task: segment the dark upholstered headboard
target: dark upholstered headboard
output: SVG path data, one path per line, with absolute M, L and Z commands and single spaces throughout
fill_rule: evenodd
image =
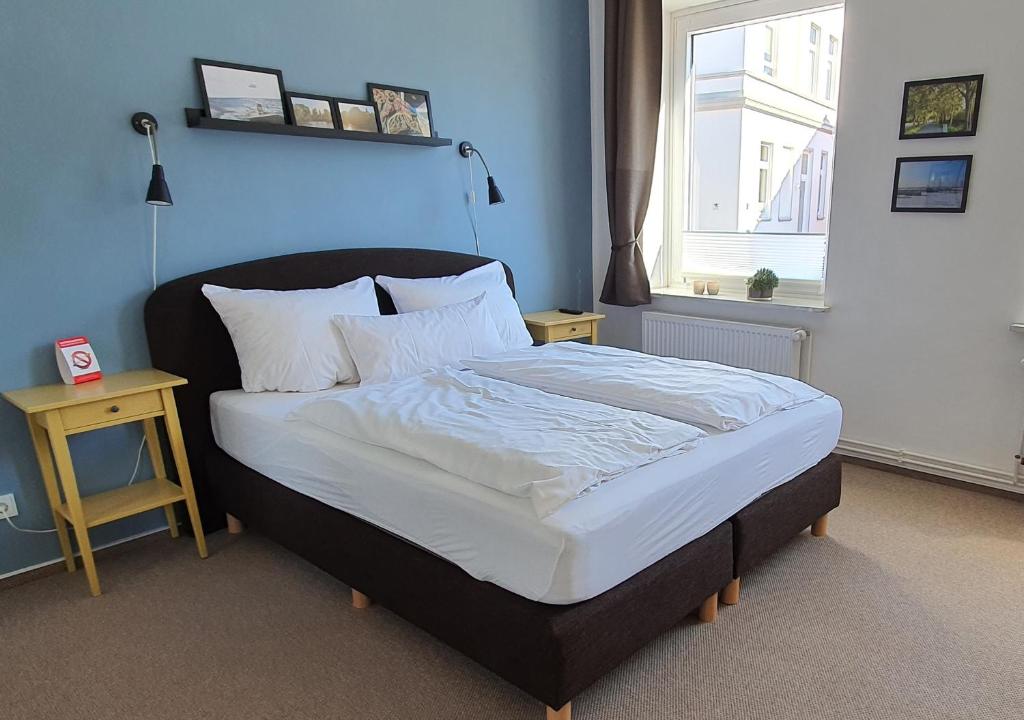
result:
M 331 287 L 365 276 L 384 275 L 409 278 L 439 277 L 460 274 L 494 260 L 460 253 L 418 249 L 387 248 L 383 249 L 345 249 L 295 254 L 259 260 L 213 269 L 176 279 L 159 287 L 147 300 L 143 315 L 153 367 L 188 378 L 190 384 L 174 389 L 204 527 L 208 532 L 223 527 L 225 521 L 218 502 L 207 481 L 206 454 L 214 446 L 209 411 L 209 397 L 214 391 L 241 388 L 239 364 L 229 334 L 211 305 L 201 293 L 202 285 L 208 283 L 234 288 L 284 290 Z M 390 297 L 378 286 L 378 300 L 382 314 L 393 314 L 395 309 Z M 507 281 L 514 292 L 513 275 L 506 265 Z

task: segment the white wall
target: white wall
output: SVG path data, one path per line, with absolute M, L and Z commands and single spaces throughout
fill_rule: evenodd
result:
M 1024 115 L 1024 95 L 1019 91 L 1024 5 L 1011 0 L 977 0 L 968 7 L 934 0 L 847 0 L 828 277 L 826 297 L 832 312 L 818 314 L 772 306 L 714 303 L 693 298 L 658 298 L 652 309 L 775 324 L 800 324 L 814 335 L 813 383 L 841 399 L 845 412 L 843 445 L 861 454 L 991 485 L 1012 480 L 1024 414 L 1024 335 L 1009 332 L 1009 323 L 1024 321 L 1024 247 L 1018 189 L 1024 146 L 1018 119 Z M 897 140 L 904 81 L 976 72 L 986 73 L 977 138 L 904 141 Z M 966 215 L 893 214 L 888 211 L 896 156 L 971 153 L 976 157 Z M 604 178 L 601 32 L 592 32 L 592 94 L 595 308 L 610 315 L 602 328 L 602 342 L 633 348 L 641 346 L 640 308 L 610 308 L 597 301 L 609 254 Z M 602 0 L 591 0 L 592 30 L 599 29 L 603 12 Z

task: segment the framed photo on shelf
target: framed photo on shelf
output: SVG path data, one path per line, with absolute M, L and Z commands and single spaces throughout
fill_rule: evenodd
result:
M 337 129 L 337 124 L 333 108 L 332 98 L 315 94 L 296 92 L 287 92 L 286 97 L 293 124 L 297 126 L 324 129 Z
M 208 118 L 246 122 L 280 124 L 288 124 L 288 115 L 284 100 L 285 95 L 282 72 L 274 69 L 196 58 L 195 63 L 202 95 L 204 112 Z
M 374 105 L 368 101 L 339 98 L 335 98 L 334 103 L 339 122 L 339 128 L 345 131 L 358 132 L 380 133 L 381 131 L 376 109 Z
M 963 137 L 974 136 L 977 132 L 983 77 L 981 74 L 909 82 L 905 83 L 901 120 L 900 139 Z
M 891 212 L 964 213 L 966 208 L 973 156 L 969 155 L 902 157 L 896 159 L 896 164 L 891 208 Z
M 368 83 L 369 97 L 377 112 L 378 120 L 381 132 L 390 135 L 408 135 L 424 137 L 432 137 L 434 133 L 429 92 L 421 90 L 372 83 Z

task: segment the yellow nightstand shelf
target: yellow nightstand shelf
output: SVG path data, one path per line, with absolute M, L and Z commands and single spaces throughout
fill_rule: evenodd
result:
M 67 569 L 72 573 L 76 569 L 67 524 L 74 530 L 91 592 L 95 596 L 101 594 L 88 532 L 89 528 L 160 507 L 164 508 L 172 537 L 179 536 L 173 503 L 185 502 L 195 535 L 199 555 L 205 559 L 207 551 L 194 493 L 172 388 L 188 382 L 183 378 L 157 370 L 141 370 L 112 375 L 96 381 L 76 386 L 59 384 L 6 392 L 2 396 L 25 413 Z M 89 496 L 80 496 L 67 441 L 68 435 L 139 421 L 143 423 L 147 446 L 156 478 Z M 180 486 L 167 480 L 155 419 L 163 416 Z
M 577 315 L 563 313 L 556 310 L 524 314 L 523 318 L 530 333 L 535 341 L 544 343 L 589 338 L 591 344 L 598 344 L 598 323 L 607 316 L 600 314 L 587 312 Z

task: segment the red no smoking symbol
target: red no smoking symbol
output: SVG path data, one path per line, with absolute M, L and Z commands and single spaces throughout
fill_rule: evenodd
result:
M 74 351 L 71 355 L 72 364 L 79 369 L 84 369 L 89 367 L 92 363 L 92 357 L 90 353 L 86 351 L 80 350 L 78 351 Z

